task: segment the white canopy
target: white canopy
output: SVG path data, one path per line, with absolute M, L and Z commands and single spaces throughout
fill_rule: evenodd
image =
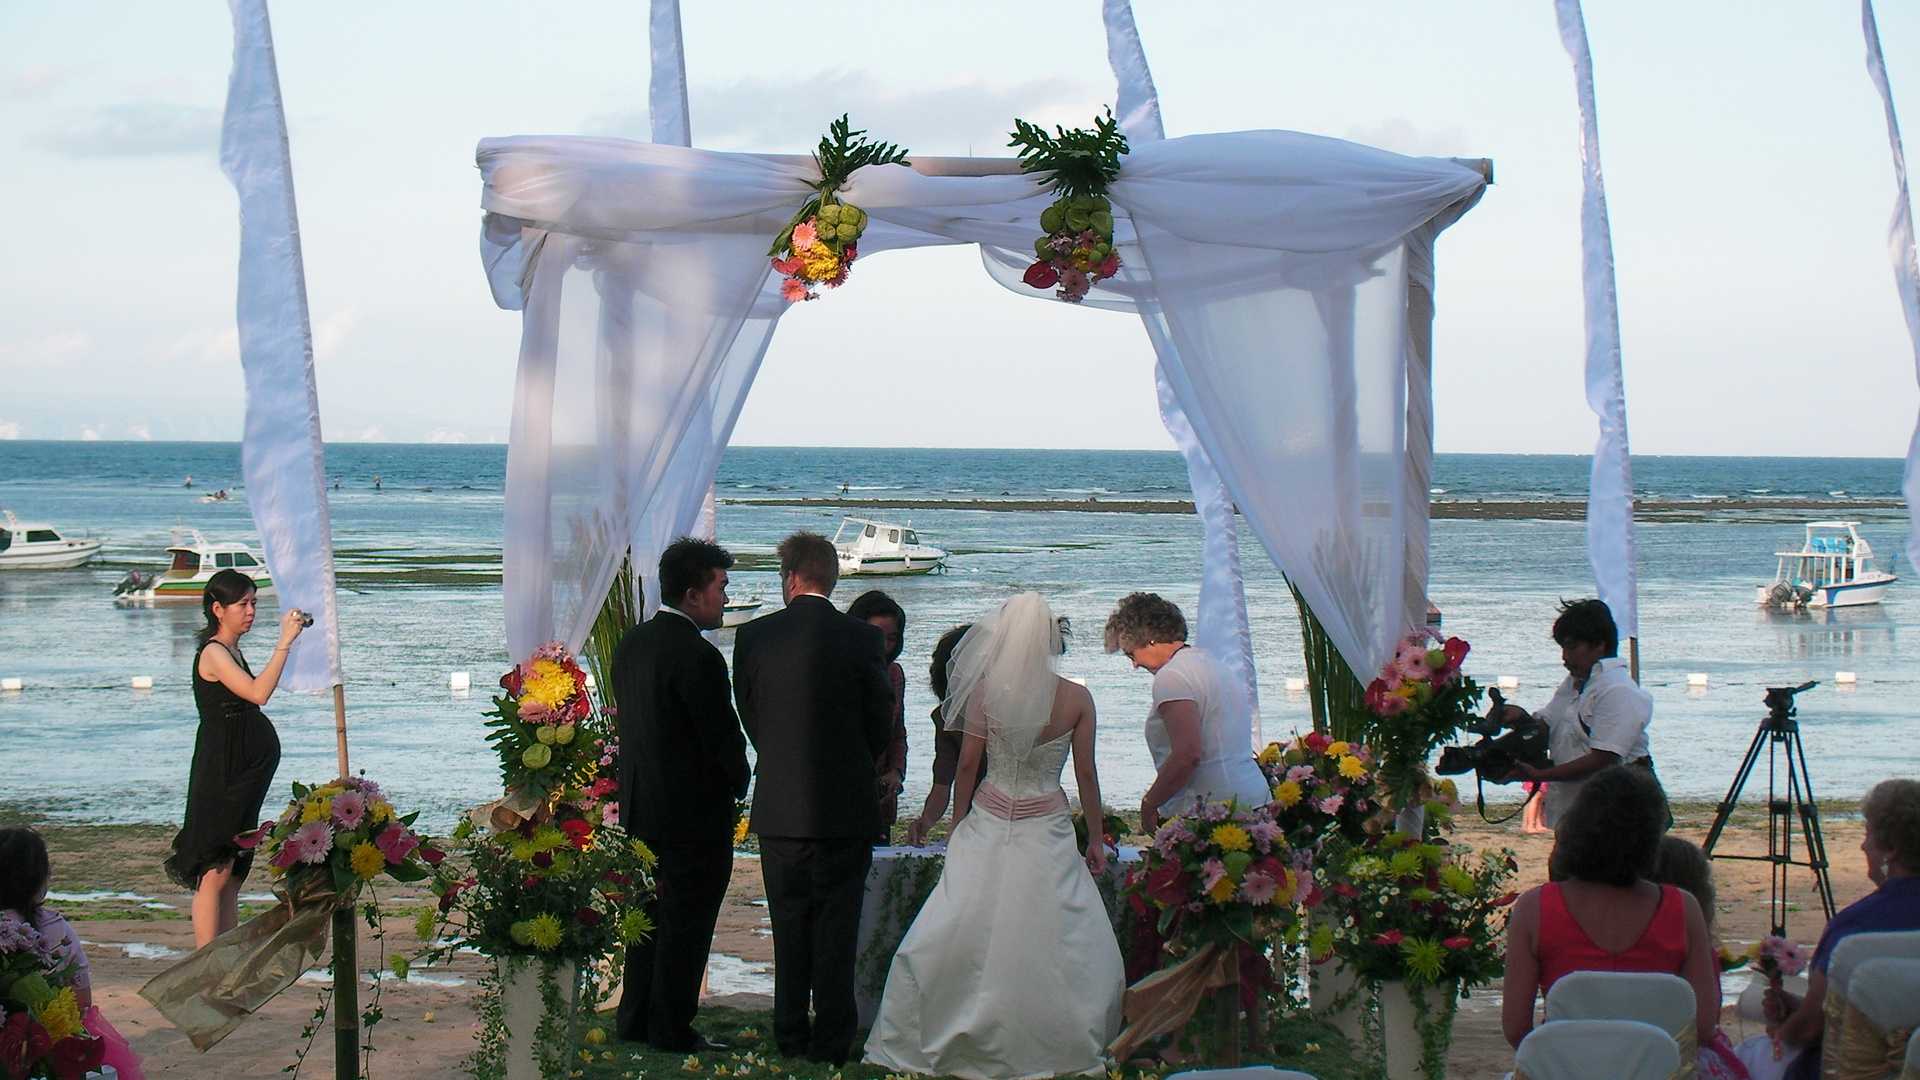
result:
M 1255 537 L 1302 592 L 1346 660 L 1364 676 L 1384 662 L 1396 637 L 1424 621 L 1431 438 L 1430 342 L 1433 237 L 1477 202 L 1487 182 L 1485 163 L 1409 157 L 1342 141 L 1286 131 L 1247 131 L 1136 143 L 1111 191 L 1123 273 L 1097 287 L 1085 303 L 1140 313 L 1173 393 Z M 724 446 L 784 307 L 765 251 L 818 180 L 811 162 L 599 138 L 523 137 L 482 141 L 483 255 L 497 302 L 525 314 L 507 478 L 505 593 L 509 649 L 521 657 L 545 640 L 581 644 L 628 546 L 645 574 L 670 538 L 692 531 Z M 939 160 L 859 170 L 841 195 L 871 215 L 860 258 L 895 248 L 974 242 L 993 277 L 1026 296 L 1053 298 L 1019 282 L 1051 194 L 1026 175 L 950 175 L 1004 170 L 1005 162 Z

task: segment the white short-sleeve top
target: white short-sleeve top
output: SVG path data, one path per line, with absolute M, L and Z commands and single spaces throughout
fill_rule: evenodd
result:
M 1200 648 L 1188 646 L 1177 651 L 1153 676 L 1151 709 L 1144 731 L 1156 768 L 1162 767 L 1173 749 L 1160 708 L 1167 701 L 1193 700 L 1201 718 L 1201 760 L 1186 788 L 1162 805 L 1162 814 L 1177 814 L 1189 809 L 1197 796 L 1211 802 L 1236 798 L 1244 806 L 1265 805 L 1271 797 L 1266 781 L 1254 760 L 1252 746 L 1252 710 L 1242 686 L 1218 660 Z

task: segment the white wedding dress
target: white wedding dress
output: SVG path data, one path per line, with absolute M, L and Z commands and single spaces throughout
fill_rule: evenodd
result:
M 1009 1080 L 1104 1072 L 1104 1048 L 1119 1030 L 1124 964 L 1096 885 L 1079 852 L 1059 778 L 1071 747 L 1071 731 L 1020 754 L 990 731 L 987 736 L 989 771 L 975 804 L 950 838 L 942 877 L 910 928 L 892 962 L 877 1020 L 866 1044 L 867 1060 L 894 1070 L 984 1080 Z

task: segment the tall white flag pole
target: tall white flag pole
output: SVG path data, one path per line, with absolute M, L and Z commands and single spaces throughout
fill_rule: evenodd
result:
M 1591 58 L 1580 0 L 1554 0 L 1561 41 L 1573 61 L 1580 115 L 1583 171 L 1582 240 L 1586 338 L 1585 377 L 1589 406 L 1599 419 L 1599 436 L 1592 462 L 1587 510 L 1587 546 L 1598 597 L 1611 609 L 1621 636 L 1626 639 L 1633 678 L 1638 679 L 1637 579 L 1631 458 L 1629 448 L 1613 255 L 1601 165 Z
M 1897 194 L 1887 239 L 1898 295 L 1913 344 L 1917 374 L 1920 378 L 1920 259 L 1917 255 L 1913 216 L 1902 141 L 1879 38 L 1872 0 L 1862 0 L 1862 17 L 1868 72 L 1883 103 L 1894 167 Z M 1909 448 L 1902 486 L 1912 522 L 1907 548 L 1908 567 L 1920 568 L 1920 456 L 1920 426 L 1917 426 Z

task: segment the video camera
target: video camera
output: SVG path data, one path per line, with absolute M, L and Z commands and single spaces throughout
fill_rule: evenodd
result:
M 1531 716 L 1511 726 L 1503 718 L 1505 700 L 1499 689 L 1491 689 L 1490 696 L 1493 704 L 1486 716 L 1471 729 L 1481 737 L 1475 744 L 1444 747 L 1436 768 L 1441 775 L 1458 775 L 1473 771 L 1483 783 L 1506 784 L 1517 763 L 1524 763 L 1543 769 L 1550 765 L 1548 733 L 1544 724 Z

